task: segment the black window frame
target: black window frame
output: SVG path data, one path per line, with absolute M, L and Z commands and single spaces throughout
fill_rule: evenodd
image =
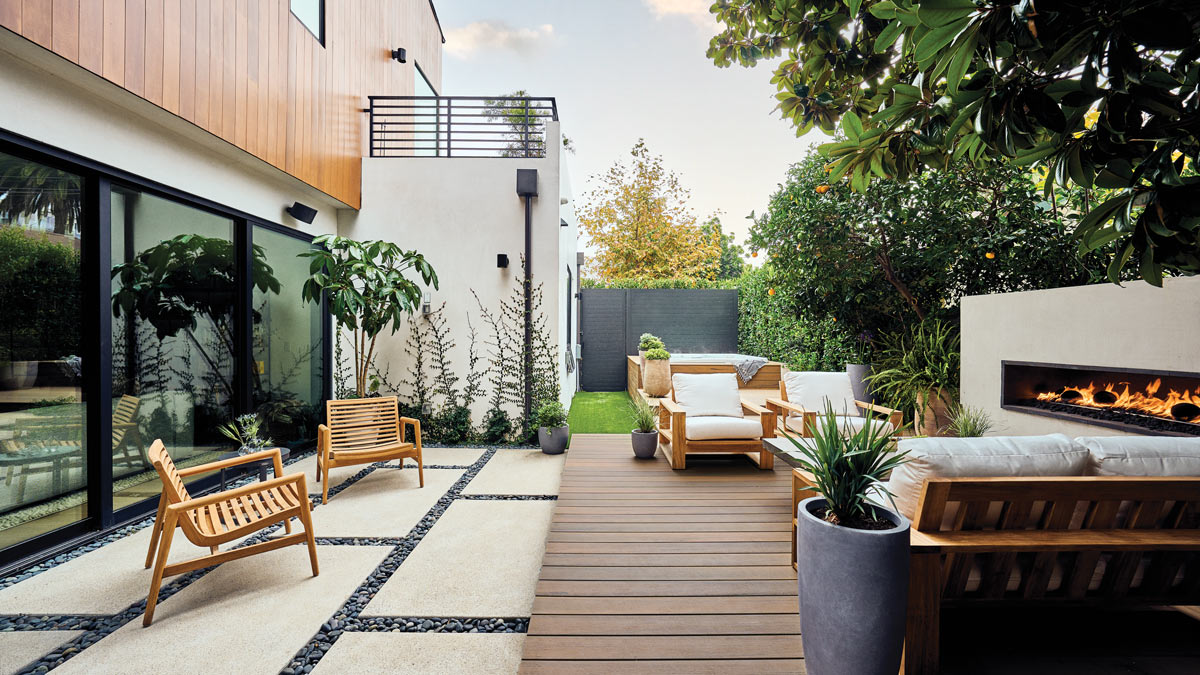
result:
M 315 0 L 318 4 L 318 12 L 319 32 L 314 32 L 312 28 L 306 23 L 304 19 L 297 14 L 292 9 L 293 0 L 288 0 L 289 12 L 323 47 L 326 45 L 326 4 L 325 0 Z
M 83 211 L 81 219 L 81 282 L 83 286 L 81 321 L 84 327 L 82 399 L 104 407 L 111 401 L 112 367 L 111 302 L 111 191 L 114 186 L 135 190 L 230 219 L 234 222 L 235 251 L 242 269 L 239 297 L 235 308 L 241 354 L 235 355 L 235 411 L 249 413 L 252 401 L 250 368 L 254 367 L 251 325 L 253 283 L 250 274 L 254 227 L 259 227 L 311 243 L 317 236 L 271 221 L 103 163 L 0 128 L 0 152 L 80 175 L 83 187 Z M 93 413 L 86 416 L 87 515 L 83 519 L 0 549 L 0 577 L 14 573 L 75 547 L 103 537 L 156 511 L 158 498 L 151 498 L 114 510 L 113 505 L 110 448 L 111 416 Z M 332 398 L 333 340 L 332 322 L 322 321 L 323 399 Z M 215 489 L 220 481 L 216 475 L 189 482 L 189 491 L 198 496 Z M 322 297 L 321 315 L 329 317 L 328 299 Z

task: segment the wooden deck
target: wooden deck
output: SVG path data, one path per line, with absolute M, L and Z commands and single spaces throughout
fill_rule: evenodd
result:
M 685 472 L 672 471 L 660 453 L 653 461 L 634 460 L 627 435 L 575 435 L 567 457 L 523 654 L 521 673 L 612 673 L 804 673 L 797 606 L 796 574 L 790 563 L 790 467 L 779 461 L 773 471 L 758 470 L 748 458 L 695 458 Z

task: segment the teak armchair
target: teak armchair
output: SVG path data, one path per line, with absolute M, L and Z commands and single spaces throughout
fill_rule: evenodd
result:
M 144 627 L 151 624 L 163 578 L 307 541 L 313 576 L 318 576 L 319 571 L 305 476 L 302 472 L 283 476 L 280 450 L 273 449 L 178 470 L 160 440 L 154 440 L 148 452 L 163 486 L 145 565 L 148 569 L 158 549 L 143 622 Z M 273 460 L 276 478 L 193 499 L 184 485 L 184 477 L 267 459 Z M 177 526 L 194 545 L 210 548 L 210 555 L 170 565 L 166 564 L 174 532 Z M 280 522 L 284 523 L 286 536 L 219 553 L 220 545 Z M 292 533 L 290 520 L 293 516 L 299 518 L 304 526 L 305 532 Z
M 330 400 L 326 402 L 326 423 L 318 426 L 318 480 L 323 483 L 322 504 L 327 502 L 329 489 L 328 473 L 331 468 L 408 458 L 416 459 L 420 486 L 424 486 L 423 478 L 421 428 L 420 420 L 398 416 L 398 397 L 386 397 L 344 400 Z M 413 442 L 405 442 L 406 428 L 413 427 Z
M 764 405 L 777 415 L 779 431 L 786 436 L 812 438 L 817 431 L 818 418 L 824 415 L 826 400 L 832 405 L 841 425 L 852 432 L 867 424 L 887 424 L 889 433 L 895 433 L 903 424 L 903 411 L 855 399 L 848 374 L 841 372 L 789 372 L 780 380 L 780 398 L 768 398 Z M 886 421 L 874 415 L 886 415 Z
M 761 469 L 773 469 L 775 455 L 765 446 L 763 439 L 775 437 L 776 416 L 773 412 L 744 400 L 738 391 L 736 375 L 732 373 L 709 374 L 675 374 L 672 378 L 672 389 L 668 397 L 659 399 L 659 442 L 671 467 L 677 470 L 686 469 L 686 455 L 690 453 L 736 453 L 748 455 Z M 746 413 L 757 415 L 758 419 L 746 418 Z

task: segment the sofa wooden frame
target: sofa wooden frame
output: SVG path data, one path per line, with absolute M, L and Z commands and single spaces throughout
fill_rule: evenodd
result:
M 762 437 L 757 439 L 735 439 L 687 440 L 686 435 L 686 410 L 674 400 L 674 389 L 666 397 L 658 399 L 659 407 L 658 439 L 664 455 L 674 470 L 686 469 L 686 455 L 694 453 L 721 453 L 744 454 L 752 459 L 760 469 L 769 470 L 774 468 L 774 455 L 764 441 L 775 436 L 776 426 L 776 416 L 771 410 L 754 404 L 742 397 L 741 404 L 743 411 L 758 416 L 762 425 Z
M 803 416 L 802 428 L 799 436 L 810 438 L 814 435 L 816 428 L 816 417 L 824 412 L 808 410 L 796 403 L 789 401 L 785 384 L 782 380 L 779 385 L 780 398 L 768 398 L 765 403 L 765 407 L 774 412 L 778 419 L 778 429 L 781 434 L 791 437 L 795 437 L 795 432 L 787 427 L 786 421 L 792 413 Z M 856 400 L 855 404 L 860 408 L 859 412 L 868 415 L 875 413 L 885 415 L 892 426 L 894 434 L 903 426 L 903 411 L 871 403 Z
M 1200 477 L 1050 477 L 930 478 L 924 483 L 912 524 L 909 598 L 902 674 L 936 674 L 940 667 L 940 615 L 942 607 L 1016 603 L 1097 606 L 1163 606 L 1200 605 Z M 798 489 L 808 483 L 801 474 L 793 479 L 793 503 L 815 493 Z M 966 588 L 973 565 L 983 571 L 978 587 L 968 592 Z M 1052 591 L 1049 587 L 1057 562 L 1062 580 Z M 1007 590 L 1014 571 L 1020 575 L 1017 589 Z M 1140 586 L 1131 585 L 1139 568 L 1144 572 Z M 1109 556 L 1101 569 L 1102 556 Z

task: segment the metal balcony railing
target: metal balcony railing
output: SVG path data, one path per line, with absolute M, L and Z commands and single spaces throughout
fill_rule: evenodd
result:
M 487 157 L 544 158 L 546 151 L 546 122 L 559 120 L 554 97 L 372 96 L 369 100 L 369 157 Z

